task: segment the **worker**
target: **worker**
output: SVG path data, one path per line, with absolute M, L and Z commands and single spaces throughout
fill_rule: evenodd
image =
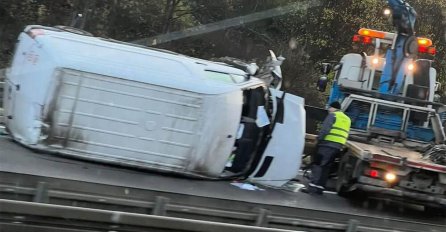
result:
M 334 102 L 330 104 L 328 111 L 330 111 L 324 122 L 317 138 L 316 152 L 313 158 L 311 169 L 311 176 L 310 181 L 307 186 L 301 189 L 302 192 L 312 194 L 323 194 L 324 189 L 329 176 L 330 169 L 336 157 L 342 150 L 347 140 L 349 133 L 351 122 L 350 118 L 340 110 L 341 106 L 339 102 Z

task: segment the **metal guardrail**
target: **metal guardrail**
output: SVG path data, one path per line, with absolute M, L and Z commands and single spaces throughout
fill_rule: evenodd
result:
M 4 123 L 3 108 L 3 99 L 4 83 L 6 71 L 6 69 L 0 69 L 0 124 Z
M 3 200 L 0 199 L 0 220 L 4 214 L 13 214 L 20 219 L 24 212 L 33 212 L 32 208 L 32 204 L 25 206 L 28 208 L 23 211 L 14 211 L 24 202 L 33 202 L 51 205 L 58 201 L 59 206 L 64 205 L 78 205 L 92 209 L 107 209 L 107 211 L 113 212 L 111 209 L 122 211 L 123 209 L 136 215 L 153 215 L 176 218 L 195 220 L 218 224 L 223 223 L 228 224 L 243 225 L 245 229 L 249 227 L 256 228 L 261 227 L 265 229 L 261 231 L 276 231 L 275 224 L 281 225 L 280 228 L 289 229 L 283 231 L 295 231 L 302 228 L 315 228 L 333 231 L 345 231 L 350 226 L 343 223 L 337 223 L 319 220 L 272 215 L 270 210 L 262 208 L 256 208 L 246 211 L 230 209 L 221 209 L 199 205 L 192 206 L 185 204 L 179 204 L 177 199 L 174 197 L 159 196 L 157 193 L 146 200 L 128 199 L 97 195 L 68 192 L 57 190 L 49 190 L 47 183 L 40 182 L 36 188 L 19 187 L 0 185 L 0 193 L 3 199 L 5 193 L 12 193 L 22 201 L 13 202 L 8 206 L 2 204 Z M 79 211 L 78 209 L 64 208 L 53 208 L 52 210 L 60 209 L 56 215 L 64 215 L 73 213 Z M 44 215 L 31 213 L 31 216 L 44 216 L 54 219 L 54 215 Z M 207 199 L 203 199 L 206 205 L 214 205 Z M 176 228 L 175 226 L 169 227 L 167 225 L 163 229 L 172 229 Z M 65 219 L 73 220 L 77 219 L 68 217 Z M 233 207 L 239 202 L 232 202 Z M 213 225 L 213 230 L 208 231 L 217 231 Z M 123 213 L 116 211 L 116 215 Z M 194 198 L 192 195 L 185 198 Z M 381 230 L 367 230 L 370 231 L 383 231 Z M 89 219 L 96 220 L 94 217 Z M 231 203 L 225 203 L 229 206 Z M 172 218 L 172 222 L 176 221 Z
M 251 226 L 196 220 L 163 216 L 139 214 L 124 212 L 77 207 L 9 200 L 0 200 L 0 207 L 3 214 L 0 214 L 0 218 L 3 222 L 4 229 L 11 228 L 20 224 L 22 225 L 20 231 L 34 231 L 36 226 L 47 226 L 59 228 L 69 228 L 73 231 L 92 231 L 90 229 L 108 231 L 119 231 L 124 228 L 125 231 L 152 231 L 149 229 L 158 229 L 182 231 L 223 232 L 229 231 L 234 232 L 248 232 L 252 231 L 265 232 L 293 232 L 290 230 L 266 228 Z
M 200 231 L 280 231 L 301 230 L 346 231 L 350 232 L 361 231 L 369 232 L 400 231 L 426 231 L 434 232 L 446 230 L 446 224 L 433 224 L 389 218 L 377 218 L 364 215 L 331 212 L 271 205 L 265 205 L 246 202 L 155 191 L 136 189 L 51 178 L 45 178 L 43 183 L 41 178 L 22 174 L 0 173 L 0 198 L 5 199 L 0 201 L 0 228 L 19 227 L 30 227 L 43 224 L 65 228 L 76 219 L 82 221 L 76 225 L 89 229 L 88 225 L 94 224 L 93 228 L 112 225 L 139 227 L 147 225 L 138 224 L 141 218 L 158 224 L 160 229 L 176 229 L 176 222 L 193 232 L 200 225 Z M 127 220 L 109 221 L 114 217 L 120 219 L 122 215 Z M 86 218 L 80 218 L 84 212 L 90 216 Z M 31 202 L 44 203 L 35 205 Z M 113 231 L 121 231 L 118 229 L 109 229 Z

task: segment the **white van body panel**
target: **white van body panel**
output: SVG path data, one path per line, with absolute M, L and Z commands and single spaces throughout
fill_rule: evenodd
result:
M 6 127 L 14 139 L 25 146 L 74 157 L 160 171 L 174 172 L 189 175 L 217 178 L 221 175 L 232 152 L 241 120 L 244 90 L 266 85 L 257 78 L 244 79 L 245 72 L 227 65 L 189 57 L 171 52 L 139 47 L 99 38 L 80 35 L 44 27 L 27 27 L 20 36 L 12 64 L 5 83 L 4 99 Z M 271 166 L 264 178 L 288 178 L 288 171 L 279 177 L 276 167 Z M 297 108 L 287 111 L 286 123 L 296 120 L 288 114 L 296 113 L 300 120 L 306 120 Z M 304 133 L 298 138 L 283 144 L 273 139 L 279 146 L 304 142 Z M 285 151 L 284 157 L 300 149 L 298 145 Z M 286 125 L 289 135 L 296 135 L 295 126 Z M 294 159 L 288 162 L 289 169 L 299 170 Z M 285 129 L 278 124 L 274 133 L 286 134 Z M 305 131 L 305 121 L 299 121 L 297 125 L 302 126 L 299 130 Z M 286 105 L 293 105 L 292 97 L 287 97 Z
M 263 84 L 260 80 L 253 78 L 242 83 L 236 83 L 208 78 L 205 73 L 209 71 L 236 75 L 246 75 L 243 71 L 224 65 L 180 55 L 103 41 L 98 38 L 83 36 L 65 32 L 56 32 L 44 30 L 44 34 L 33 38 L 26 34 L 22 33 L 6 83 L 5 92 L 5 115 L 10 116 L 6 121 L 7 127 L 14 139 L 25 145 L 66 155 L 89 159 L 99 160 L 139 167 L 216 177 L 220 175 L 232 150 L 241 116 L 241 110 L 243 102 L 243 89 Z

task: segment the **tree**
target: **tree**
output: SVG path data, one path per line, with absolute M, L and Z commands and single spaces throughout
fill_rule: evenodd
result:
M 263 63 L 269 49 L 288 58 L 283 65 L 284 87 L 289 91 L 305 97 L 309 104 L 321 105 L 325 97 L 314 90 L 314 85 L 319 75 L 318 66 L 321 61 L 337 61 L 345 54 L 352 51 L 351 38 L 361 26 L 382 30 L 393 30 L 389 21 L 382 13 L 386 0 L 345 0 L 341 1 L 321 0 L 322 4 L 305 12 L 299 11 L 290 14 L 191 38 L 160 45 L 160 47 L 197 57 L 209 59 L 216 57 L 230 56 Z M 221 0 L 217 1 L 197 0 L 75 0 L 1 0 L 0 5 L 0 67 L 5 67 L 10 59 L 16 38 L 24 26 L 31 24 L 52 25 L 71 25 L 75 16 L 79 14 L 83 16 L 76 26 L 82 27 L 97 36 L 112 38 L 125 41 L 130 41 L 147 37 L 231 18 L 298 2 L 310 2 L 310 0 Z M 438 71 L 439 80 L 446 86 L 446 52 L 443 20 L 445 22 L 446 0 L 409 0 L 410 4 L 418 11 L 418 19 L 416 25 L 417 35 L 430 37 L 438 49 L 434 64 Z

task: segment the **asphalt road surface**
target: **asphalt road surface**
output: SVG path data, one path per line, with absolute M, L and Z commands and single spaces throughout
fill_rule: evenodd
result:
M 385 221 L 390 218 L 395 219 L 407 220 L 440 225 L 446 225 L 446 218 L 442 215 L 434 215 L 423 212 L 422 207 L 411 206 L 393 203 L 379 204 L 370 204 L 370 202 L 358 202 L 342 198 L 331 192 L 322 196 L 312 196 L 302 193 L 268 188 L 263 191 L 251 191 L 243 190 L 231 185 L 229 181 L 210 181 L 198 180 L 138 170 L 79 160 L 75 160 L 53 155 L 36 153 L 13 142 L 8 137 L 0 137 L 0 178 L 2 178 L 1 173 L 15 173 L 26 174 L 41 177 L 47 177 L 125 187 L 177 193 L 199 196 L 233 200 L 255 203 L 310 209 L 342 213 L 362 215 L 381 218 Z

